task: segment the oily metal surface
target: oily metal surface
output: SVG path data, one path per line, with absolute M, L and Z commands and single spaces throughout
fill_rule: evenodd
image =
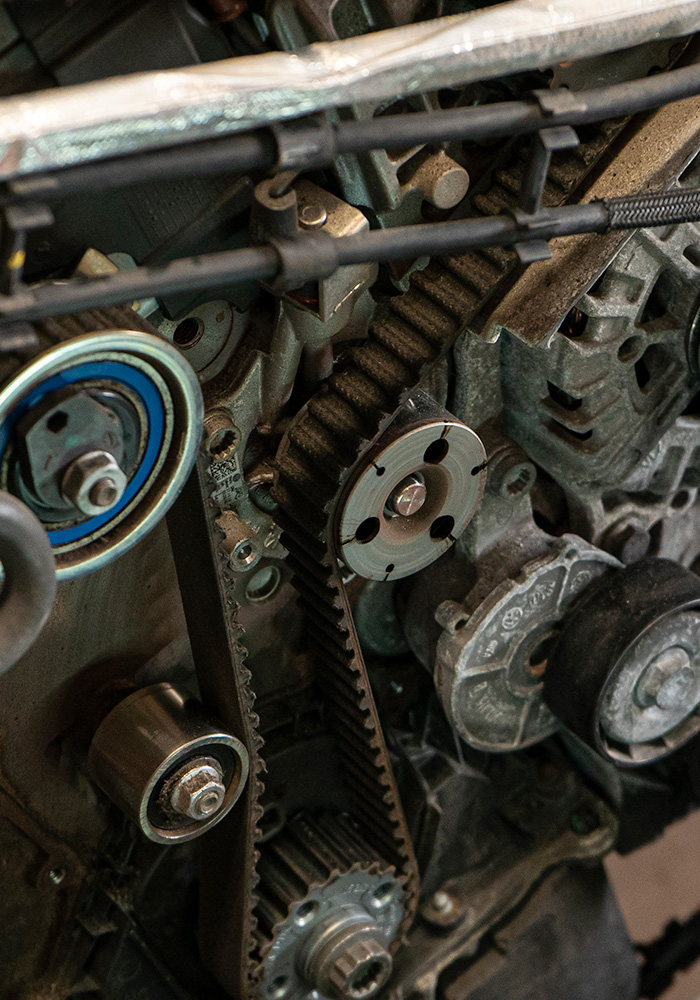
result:
M 694 32 L 700 24 L 699 0 L 513 0 L 484 9 L 310 46 L 295 53 L 267 52 L 178 70 L 138 74 L 6 99 L 0 102 L 0 177 L 4 178 L 218 135 L 338 106 L 436 90 L 626 48 L 660 38 L 672 38 Z

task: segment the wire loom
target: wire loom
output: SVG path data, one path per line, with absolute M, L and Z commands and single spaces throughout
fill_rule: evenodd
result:
M 23 336 L 18 325 L 56 315 L 179 291 L 191 291 L 258 279 L 275 280 L 278 288 L 292 289 L 345 265 L 446 254 L 484 247 L 515 246 L 523 263 L 548 257 L 547 241 L 565 235 L 669 225 L 700 220 L 700 189 L 624 197 L 550 209 L 540 208 L 551 150 L 578 142 L 573 126 L 649 109 L 700 93 L 700 66 L 693 65 L 637 81 L 576 93 L 567 90 L 534 92 L 531 100 L 441 112 L 400 115 L 375 121 L 329 124 L 320 119 L 303 119 L 262 132 L 60 170 L 49 174 L 8 182 L 0 195 L 3 220 L 0 279 L 0 333 L 7 349 Z M 378 230 L 335 239 L 322 232 L 302 234 L 295 239 L 176 260 L 157 267 L 146 267 L 95 278 L 25 285 L 22 278 L 28 232 L 51 225 L 54 217 L 45 202 L 73 193 L 157 178 L 271 166 L 274 161 L 295 173 L 331 163 L 337 154 L 399 145 L 501 136 L 535 132 L 518 208 L 507 214 Z

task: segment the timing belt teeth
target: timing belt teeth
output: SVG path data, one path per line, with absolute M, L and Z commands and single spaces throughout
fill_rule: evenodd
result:
M 230 994 L 244 999 L 252 994 L 261 971 L 257 950 L 256 903 L 260 832 L 263 762 L 251 673 L 246 664 L 246 651 L 239 639 L 241 629 L 237 622 L 237 604 L 231 595 L 232 571 L 223 544 L 224 534 L 217 521 L 219 510 L 211 498 L 217 488 L 203 458 L 168 517 L 170 534 L 195 662 L 203 698 L 242 740 L 248 750 L 250 766 L 249 779 L 230 824 L 207 838 L 207 848 L 201 855 L 199 948 L 205 961 Z
M 371 328 L 368 341 L 348 351 L 339 368 L 299 414 L 278 453 L 274 495 L 280 507 L 278 517 L 309 626 L 308 636 L 315 651 L 316 675 L 333 723 L 331 727 L 353 801 L 353 814 L 369 844 L 396 869 L 404 883 L 406 904 L 399 936 L 407 930 L 417 905 L 418 871 L 336 557 L 332 516 L 355 464 L 399 408 L 406 393 L 417 386 L 431 364 L 446 350 L 515 268 L 516 254 L 496 248 L 432 261 L 425 270 L 413 274 L 408 291 L 392 300 L 383 316 Z M 566 184 L 552 186 L 558 200 L 563 202 L 625 123 L 619 122 L 614 126 L 604 125 L 589 141 L 557 158 L 557 180 Z M 501 209 L 518 201 L 515 185 L 494 190 L 490 196 Z M 511 169 L 518 169 L 518 146 L 512 152 Z

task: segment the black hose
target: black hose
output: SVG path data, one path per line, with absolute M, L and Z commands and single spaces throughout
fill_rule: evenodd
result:
M 53 606 L 56 593 L 55 563 L 52 549 L 44 528 L 32 511 L 15 497 L 5 492 L 0 492 L 0 560 L 4 573 L 0 598 L 0 674 L 14 665 L 32 645 L 45 625 Z
M 259 279 L 281 278 L 281 287 L 298 288 L 308 280 L 330 275 L 338 266 L 451 254 L 492 246 L 509 246 L 577 234 L 668 225 L 700 220 L 700 188 L 643 196 L 630 196 L 542 210 L 534 216 L 516 210 L 508 214 L 373 230 L 335 239 L 325 232 L 305 233 L 292 240 L 280 240 L 270 244 L 179 259 L 160 266 L 140 267 L 94 278 L 77 278 L 25 287 L 17 295 L 0 296 L 0 322 L 7 324 L 27 321 L 179 291 L 194 291 Z
M 364 152 L 375 149 L 468 140 L 476 141 L 533 132 L 556 125 L 579 125 L 635 113 L 700 94 L 700 65 L 695 64 L 637 80 L 578 92 L 566 90 L 537 91 L 528 99 L 465 108 L 385 116 L 363 121 L 342 121 L 325 125 L 316 118 L 309 120 L 310 149 L 314 152 L 313 167 L 330 166 L 338 155 Z M 0 205 L 33 200 L 51 200 L 80 192 L 97 191 L 169 177 L 255 170 L 271 170 L 280 159 L 286 126 L 282 125 L 277 133 L 272 128 L 105 160 L 8 181 L 0 197 Z M 296 130 L 294 146 L 303 153 L 304 143 L 299 141 L 299 127 L 304 128 L 304 118 L 291 123 Z M 298 170 L 306 169 L 303 162 L 292 164 Z M 316 144 L 320 131 L 325 132 L 320 146 Z

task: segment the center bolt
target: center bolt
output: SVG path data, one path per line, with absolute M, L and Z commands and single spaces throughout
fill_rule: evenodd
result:
M 427 498 L 427 489 L 425 484 L 419 476 L 412 474 L 404 479 L 394 488 L 387 501 L 387 506 L 390 512 L 405 517 L 409 517 L 421 510 Z

